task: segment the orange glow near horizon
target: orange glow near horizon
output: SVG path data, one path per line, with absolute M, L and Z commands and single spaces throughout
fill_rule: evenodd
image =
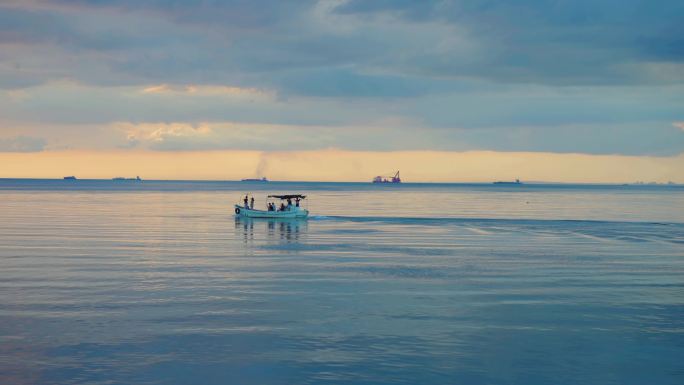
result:
M 372 152 L 331 150 L 277 152 L 235 151 L 160 152 L 150 151 L 49 151 L 34 153 L 0 153 L 0 178 L 61 178 L 67 175 L 74 175 L 82 179 L 107 179 L 118 176 L 131 177 L 138 175 L 145 179 L 212 180 L 233 180 L 264 176 L 272 180 L 320 181 L 369 181 L 373 176 L 401 170 L 402 178 L 407 182 L 486 182 L 519 178 L 524 181 L 605 183 L 621 183 L 638 181 L 684 182 L 684 155 L 665 157 L 481 151 L 457 152 L 421 151 Z

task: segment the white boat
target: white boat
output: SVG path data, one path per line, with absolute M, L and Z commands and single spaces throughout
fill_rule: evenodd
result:
M 274 210 L 261 210 L 250 208 L 247 204 L 243 205 L 235 204 L 235 208 L 234 210 L 236 215 L 249 218 L 307 218 L 309 211 L 299 206 L 299 202 L 307 197 L 305 195 L 293 194 L 291 195 L 270 195 L 267 197 L 282 200 L 281 208 L 277 208 L 273 203 Z M 289 204 L 285 204 L 286 200 Z M 295 200 L 294 204 L 291 203 Z

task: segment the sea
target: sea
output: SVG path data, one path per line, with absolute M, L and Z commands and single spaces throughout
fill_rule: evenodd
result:
M 53 180 L 1 179 L 0 184 L 0 384 L 522 384 L 611 384 L 684 385 L 684 186 L 589 185 L 396 184 L 285 182 Z M 254 195 L 257 207 L 265 207 L 267 194 L 301 193 L 311 214 L 307 220 L 251 220 L 235 217 L 234 206 L 247 194 Z

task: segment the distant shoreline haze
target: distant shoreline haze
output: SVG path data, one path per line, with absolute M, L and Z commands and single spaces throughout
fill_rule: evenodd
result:
M 401 170 L 402 178 L 405 182 L 428 183 L 486 183 L 519 179 L 528 183 L 592 183 L 618 184 L 639 182 L 684 183 L 684 154 L 666 157 L 546 153 L 540 152 L 503 152 L 481 151 L 455 152 L 429 151 L 404 151 L 384 152 L 329 150 L 278 152 L 240 151 L 204 151 L 188 152 L 122 151 L 49 151 L 25 153 L 0 152 L 0 178 L 23 178 L 56 179 L 72 175 L 80 179 L 110 179 L 116 176 L 139 176 L 147 180 L 239 180 L 245 178 L 266 177 L 274 181 L 368 182 L 375 176 Z
M 304 180 L 271 180 L 267 183 L 230 179 L 204 179 L 200 180 L 186 179 L 147 179 L 141 178 L 141 180 L 150 183 L 229 183 L 250 184 L 254 186 L 260 186 L 260 190 L 267 189 L 271 185 L 275 189 L 284 184 L 321 184 L 344 185 L 356 185 L 363 184 L 376 185 L 369 181 L 332 181 Z M 520 185 L 513 183 L 502 184 L 500 188 L 523 186 L 531 186 L 550 187 L 554 186 L 583 187 L 615 187 L 624 186 L 647 187 L 684 187 L 684 183 L 679 183 L 672 181 L 662 183 L 647 181 L 622 182 L 618 183 L 606 182 L 566 182 L 544 181 L 521 181 Z M 125 185 L 130 181 L 129 185 L 135 185 L 136 179 L 127 179 L 117 180 L 113 178 L 86 178 L 66 179 L 62 177 L 44 178 L 14 177 L 10 178 L 0 177 L 0 183 L 15 181 L 25 182 L 34 181 L 63 181 L 68 182 L 72 181 L 83 182 L 118 182 Z M 434 182 L 430 181 L 414 182 L 402 182 L 400 186 L 444 185 L 465 186 L 495 186 L 497 181 L 478 181 Z M 398 184 L 380 184 L 379 187 L 386 186 L 390 188 Z

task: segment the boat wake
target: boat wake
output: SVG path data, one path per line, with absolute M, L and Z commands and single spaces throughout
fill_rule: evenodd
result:
M 358 222 L 378 222 L 422 224 L 447 224 L 452 223 L 456 224 L 481 223 L 493 223 L 526 224 L 544 224 L 546 225 L 556 223 L 570 225 L 574 224 L 579 225 L 584 224 L 647 225 L 654 225 L 667 226 L 684 227 L 684 223 L 672 222 L 655 222 L 621 221 L 588 220 L 566 219 L 529 219 L 507 218 L 477 218 L 455 217 L 401 217 L 379 216 L 342 216 L 334 215 L 330 216 L 320 215 L 314 215 L 309 217 L 310 220 L 334 220 Z
M 320 221 L 335 221 L 356 223 L 367 231 L 373 231 L 373 224 L 381 225 L 443 227 L 463 228 L 473 233 L 484 235 L 494 233 L 507 232 L 535 234 L 542 234 L 565 237 L 582 237 L 605 241 L 638 242 L 661 242 L 677 244 L 684 244 L 684 223 L 656 222 L 607 221 L 591 220 L 518 219 L 490 218 L 444 218 L 361 216 L 312 216 L 309 220 Z
M 311 220 L 322 220 L 339 219 L 343 218 L 345 217 L 341 217 L 318 215 L 310 215 L 308 219 Z

